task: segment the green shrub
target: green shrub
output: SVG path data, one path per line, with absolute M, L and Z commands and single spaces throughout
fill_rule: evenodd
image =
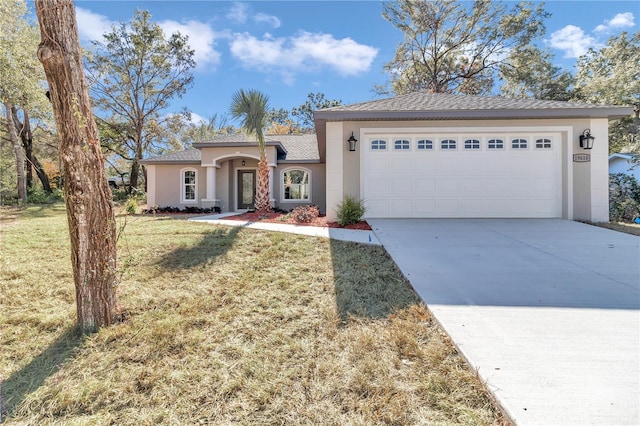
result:
M 348 195 L 344 197 L 342 202 L 338 204 L 336 211 L 337 214 L 338 224 L 343 227 L 350 224 L 358 223 L 362 218 L 366 210 L 364 203 L 364 200 Z
M 29 204 L 52 204 L 63 200 L 63 195 L 61 190 L 57 189 L 53 189 L 51 193 L 46 193 L 41 187 L 37 187 L 27 191 L 27 196 Z
M 621 173 L 610 174 L 609 185 L 609 200 L 610 220 L 614 222 L 633 222 L 635 218 L 640 217 L 640 185 L 636 179 L 632 176 Z
M 307 223 L 312 221 L 319 216 L 319 210 L 317 206 L 305 205 L 307 206 L 299 206 L 293 209 L 290 215 L 296 222 L 301 223 Z
M 127 214 L 136 214 L 138 207 L 138 202 L 136 196 L 132 196 L 127 199 L 127 200 L 124 205 L 124 209 Z

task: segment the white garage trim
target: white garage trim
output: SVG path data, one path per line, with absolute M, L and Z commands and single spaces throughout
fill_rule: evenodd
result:
M 515 127 L 384 128 L 361 128 L 360 133 L 361 146 L 360 151 L 360 192 L 368 208 L 367 217 L 563 217 L 572 215 L 572 198 L 562 194 L 572 194 L 572 174 L 562 170 L 572 164 L 563 162 L 563 154 L 570 158 L 572 130 L 567 126 L 533 127 Z M 503 139 L 502 149 L 489 149 L 488 142 L 493 139 Z M 374 140 L 386 140 L 386 150 L 377 149 L 380 144 L 369 145 Z M 418 148 L 418 141 L 431 140 L 432 144 L 421 143 Z M 546 140 L 537 144 L 538 139 Z

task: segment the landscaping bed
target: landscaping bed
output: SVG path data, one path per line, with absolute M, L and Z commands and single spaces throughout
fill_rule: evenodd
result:
M 296 220 L 290 213 L 276 212 L 263 213 L 253 212 L 249 212 L 223 218 L 226 220 L 233 220 L 253 222 L 262 222 L 288 224 L 335 228 L 339 228 L 361 230 L 371 230 L 371 228 L 366 221 L 360 221 L 354 224 L 350 224 L 342 227 L 336 222 L 329 222 L 326 216 L 322 215 L 314 218 L 307 222 L 301 222 Z

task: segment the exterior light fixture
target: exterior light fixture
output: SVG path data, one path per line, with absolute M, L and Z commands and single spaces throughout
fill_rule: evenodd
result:
M 246 161 L 244 160 L 243 159 L 241 163 L 243 167 L 244 166 L 246 165 Z
M 348 140 L 347 140 L 349 148 L 349 151 L 356 151 L 356 147 L 357 139 L 354 137 L 353 130 L 352 133 Z
M 590 133 L 590 129 L 585 129 L 582 135 L 579 136 L 580 147 L 584 149 L 592 149 L 595 138 Z

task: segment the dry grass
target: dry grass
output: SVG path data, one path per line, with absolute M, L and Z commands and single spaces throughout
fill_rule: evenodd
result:
M 1 410 L 8 424 L 131 424 L 350 425 L 487 424 L 506 423 L 488 397 L 487 392 L 430 316 L 383 249 L 293 235 L 207 225 L 164 218 L 130 218 L 120 244 L 120 264 L 123 272 L 119 295 L 127 316 L 124 322 L 82 338 L 73 329 L 75 310 L 64 211 L 61 206 L 20 211 L 11 222 L 2 223 L 2 249 L 0 339 Z
M 619 222 L 613 222 L 611 223 L 593 223 L 593 225 L 613 230 L 620 232 L 626 233 L 637 236 L 640 236 L 640 224 L 627 223 Z

